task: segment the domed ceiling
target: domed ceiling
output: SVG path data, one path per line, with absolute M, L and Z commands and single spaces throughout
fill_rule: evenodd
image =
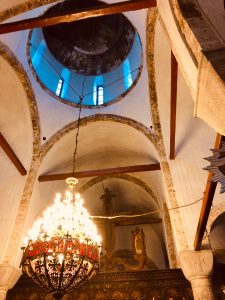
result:
M 36 28 L 30 32 L 28 39 L 29 50 L 28 55 L 28 61 L 33 70 L 34 75 L 37 80 L 43 89 L 53 97 L 62 102 L 70 105 L 75 106 L 82 100 L 82 105 L 91 108 L 102 105 L 106 106 L 123 98 L 127 93 L 133 89 L 141 75 L 142 67 L 142 46 L 138 32 L 127 18 L 122 14 L 116 14 L 99 17 L 90 18 L 69 23 L 64 23 L 52 26 L 41 28 Z M 88 8 L 102 5 L 103 2 L 87 0 L 69 0 L 52 6 L 43 14 L 47 17 L 65 14 L 71 14 L 75 11 L 80 10 L 88 10 Z
M 53 26 L 43 28 L 44 36 L 48 47 L 53 56 L 62 64 L 80 74 L 93 75 L 103 74 L 112 70 L 121 64 L 129 53 L 133 44 L 135 35 L 135 29 L 123 14 L 116 14 L 114 15 L 91 18 L 70 23 L 63 23 Z M 47 16 L 55 15 L 74 11 L 77 9 L 82 9 L 88 7 L 92 7 L 101 5 L 101 2 L 94 0 L 77 0 L 75 1 L 67 1 L 56 5 L 47 10 L 45 14 Z

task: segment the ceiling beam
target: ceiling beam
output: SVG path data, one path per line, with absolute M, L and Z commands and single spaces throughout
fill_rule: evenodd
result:
M 176 127 L 176 117 L 177 97 L 177 85 L 178 69 L 178 65 L 175 57 L 172 51 L 171 52 L 171 83 L 170 108 L 170 153 L 169 157 L 172 161 L 175 157 L 175 145 Z
M 82 9 L 78 9 L 73 11 L 69 14 L 65 14 L 52 16 L 45 16 L 45 15 L 33 18 L 23 20 L 9 23 L 5 23 L 0 25 L 0 34 L 7 33 L 29 29 L 40 27 L 45 27 L 55 25 L 61 23 L 67 23 L 83 19 L 102 16 L 115 14 L 129 11 L 133 11 L 157 6 L 156 0 L 132 0 L 128 1 L 124 1 L 116 3 L 110 4 L 103 4 L 98 6 Z
M 72 173 L 57 174 L 47 175 L 42 175 L 38 177 L 39 182 L 52 181 L 60 180 L 64 180 L 69 177 L 73 176 L 77 178 L 91 177 L 100 176 L 106 176 L 125 173 L 140 172 L 149 171 L 160 170 L 160 164 L 158 163 L 153 163 L 155 164 L 141 165 L 122 167 L 113 168 L 94 170 L 84 171 Z
M 27 174 L 27 172 L 26 170 L 18 158 L 15 153 L 10 146 L 2 134 L 0 132 L 0 145 L 1 147 L 9 158 L 14 165 L 17 169 L 22 176 L 23 174 L 23 176 Z
M 201 209 L 200 214 L 199 220 L 195 237 L 194 244 L 194 250 L 196 251 L 200 250 L 202 241 L 205 231 L 207 223 L 211 208 L 216 188 L 217 184 L 217 182 L 215 182 L 211 181 L 213 174 L 214 173 L 209 172 L 206 185 Z M 219 149 L 221 145 L 222 140 L 222 136 L 219 134 L 217 134 L 215 142 L 214 149 Z

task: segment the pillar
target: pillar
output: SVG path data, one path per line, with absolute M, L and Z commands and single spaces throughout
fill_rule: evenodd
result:
M 215 300 L 211 278 L 213 269 L 213 255 L 211 250 L 203 250 L 199 251 L 189 250 L 185 250 L 180 252 L 180 265 L 183 272 L 185 276 L 190 282 L 192 287 L 194 299 L 197 300 Z
M 19 278 L 21 274 L 21 273 L 19 270 L 12 266 L 0 264 L 0 300 L 5 300 L 6 298 L 7 291 L 13 287 Z

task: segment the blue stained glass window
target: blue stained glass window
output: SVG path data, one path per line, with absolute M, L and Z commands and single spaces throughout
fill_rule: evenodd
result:
M 56 91 L 56 95 L 60 97 L 62 92 L 63 84 L 63 80 L 61 77 L 58 82 L 57 88 Z
M 97 86 L 97 105 L 100 105 L 104 103 L 104 90 L 102 85 L 98 85 L 100 86 Z
M 103 104 L 104 100 L 103 95 L 103 76 L 101 75 L 97 76 L 96 76 L 94 80 L 93 89 L 93 101 L 94 105 L 99 105 Z M 102 93 L 102 96 L 100 95 L 100 102 L 99 99 L 99 91 L 100 93 L 100 94 Z M 99 87 L 102 87 L 102 92 L 101 90 L 101 89 L 99 90 Z
M 44 39 L 42 29 L 38 28 L 33 30 L 30 41 L 30 56 L 33 68 L 38 78 L 45 87 L 47 89 L 54 95 L 70 103 L 79 103 L 80 95 L 84 96 L 82 105 L 87 106 L 104 105 L 121 96 L 122 95 L 126 95 L 126 91 L 129 91 L 136 81 L 141 70 L 142 56 L 142 49 L 140 45 L 140 39 L 137 33 L 132 47 L 129 54 L 123 62 L 109 72 L 97 75 L 86 75 L 84 80 L 84 75 L 78 73 L 74 70 L 66 67 L 56 60 L 49 50 Z
M 123 65 L 124 81 L 125 89 L 131 88 L 129 87 L 132 85 L 133 81 L 131 71 L 129 59 L 128 58 L 124 61 Z

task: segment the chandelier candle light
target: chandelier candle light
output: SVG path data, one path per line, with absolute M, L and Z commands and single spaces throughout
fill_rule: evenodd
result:
M 74 192 L 74 187 L 78 180 L 74 177 L 66 179 L 69 189 L 65 195 L 63 201 L 60 194 L 56 194 L 55 203 L 43 213 L 43 217 L 35 221 L 32 228 L 29 232 L 29 237 L 25 240 L 25 244 L 23 256 L 21 264 L 24 270 L 44 292 L 52 292 L 55 299 L 61 299 L 64 294 L 82 285 L 95 274 L 99 266 L 99 256 L 101 241 L 101 237 L 97 234 L 97 230 L 87 211 L 83 206 L 83 201 L 78 194 Z

